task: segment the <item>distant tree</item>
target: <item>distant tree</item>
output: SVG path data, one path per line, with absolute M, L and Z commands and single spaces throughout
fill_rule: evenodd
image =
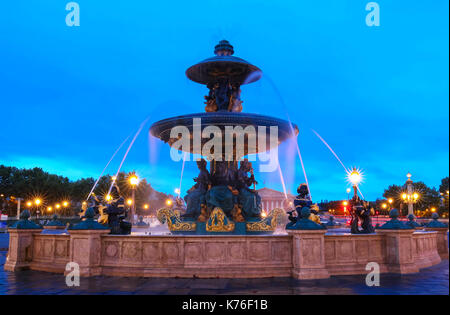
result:
M 449 206 L 449 177 L 446 177 L 442 179 L 441 182 L 439 189 L 440 194 L 443 202 L 440 210 L 445 213 L 446 212 L 448 218 Z
M 26 169 L 21 169 L 0 165 L 0 194 L 3 195 L 0 199 L 0 210 L 5 211 L 8 215 L 13 216 L 16 214 L 17 202 L 17 198 L 23 198 L 22 209 L 28 208 L 34 215 L 38 209 L 41 213 L 50 214 L 46 212 L 47 207 L 52 207 L 52 214 L 55 210 L 56 204 L 61 204 L 58 213 L 64 215 L 72 215 L 78 212 L 82 202 L 86 199 L 95 182 L 94 178 L 85 178 L 75 181 L 71 181 L 66 177 L 50 174 L 44 171 L 40 168 Z M 157 209 L 163 208 L 165 202 L 169 196 L 154 190 L 146 180 L 142 179 L 136 188 L 136 208 L 138 214 L 146 214 L 155 213 Z M 120 172 L 117 177 L 116 181 L 119 187 L 121 194 L 125 198 L 131 198 L 131 187 L 128 180 L 128 173 Z M 103 197 L 107 195 L 112 183 L 112 178 L 109 174 L 101 177 L 94 191 L 98 196 Z M 26 202 L 34 200 L 39 197 L 43 202 L 39 207 L 34 204 L 29 208 Z M 69 206 L 65 207 L 61 206 L 63 201 L 69 202 Z M 149 204 L 149 209 L 144 209 L 145 204 Z
M 440 198 L 440 194 L 437 189 L 433 187 L 433 188 L 428 187 L 425 183 L 421 182 L 415 182 L 414 185 L 414 190 L 420 193 L 420 198 L 416 208 L 421 210 L 435 208 L 439 208 L 440 203 L 441 199 Z
M 403 190 L 403 187 L 398 185 L 391 185 L 384 191 L 383 195 L 386 199 L 387 200 L 392 199 L 393 201 L 391 205 L 391 208 L 401 209 L 400 208 L 402 200 L 401 198 L 401 194 Z
M 87 197 L 95 182 L 96 181 L 92 178 L 84 178 L 71 183 L 71 189 L 70 193 L 73 201 L 77 202 L 81 202 L 85 200 Z

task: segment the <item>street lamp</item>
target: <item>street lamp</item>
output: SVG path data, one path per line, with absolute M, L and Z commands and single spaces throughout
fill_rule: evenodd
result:
M 136 174 L 135 172 L 130 173 L 130 174 L 128 179 L 132 189 L 132 195 L 131 214 L 131 222 L 133 225 L 134 221 L 136 209 L 135 206 L 135 196 L 136 186 L 137 186 L 139 182 L 139 178 Z
M 356 198 L 358 194 L 358 186 L 359 184 L 362 180 L 362 174 L 360 170 L 354 167 L 351 172 L 348 172 L 347 177 L 348 181 L 352 184 L 354 192 L 354 197 L 356 200 Z
M 346 190 L 348 197 L 347 199 L 351 199 L 349 197 L 351 190 L 351 188 L 347 188 Z
M 42 202 L 41 199 L 37 198 L 34 201 L 35 206 L 36 204 L 36 213 L 38 217 L 40 213 L 40 206 Z
M 344 211 L 344 215 L 346 215 L 347 211 L 348 201 L 343 201 L 342 205 L 343 204 Z

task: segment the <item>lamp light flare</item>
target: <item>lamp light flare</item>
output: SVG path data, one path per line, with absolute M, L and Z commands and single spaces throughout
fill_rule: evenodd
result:
M 144 204 L 144 209 L 148 209 L 149 207 L 149 205 L 148 204 Z
M 347 172 L 347 178 L 349 182 L 356 186 L 362 182 L 363 178 L 363 176 L 362 171 L 356 168 L 352 168 L 354 169 L 350 172 Z
M 136 175 L 134 174 L 129 177 L 129 181 L 132 186 L 134 186 L 138 185 L 139 181 L 139 177 Z
M 128 199 L 127 202 L 128 205 L 132 205 L 133 204 L 133 200 L 132 199 Z
M 170 206 L 171 204 L 172 206 L 173 201 L 171 199 L 167 199 L 166 201 L 166 205 Z

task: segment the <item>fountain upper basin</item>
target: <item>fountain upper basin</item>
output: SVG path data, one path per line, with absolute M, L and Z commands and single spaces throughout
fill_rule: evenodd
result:
M 273 117 L 258 114 L 218 111 L 220 112 L 201 113 L 191 114 L 167 118 L 154 123 L 150 128 L 150 134 L 171 145 L 178 139 L 170 137 L 172 128 L 179 126 L 184 126 L 189 130 L 191 137 L 191 144 L 189 147 L 189 153 L 200 154 L 203 152 L 196 152 L 193 143 L 194 119 L 201 119 L 201 131 L 210 126 L 217 126 L 222 131 L 223 139 L 225 139 L 225 127 L 229 126 L 232 128 L 239 127 L 245 128 L 251 126 L 255 128 L 256 134 L 258 133 L 258 127 L 266 127 L 266 145 L 264 149 L 257 142 L 255 147 L 249 147 L 245 145 L 246 154 L 254 154 L 270 150 L 270 127 L 278 127 L 278 145 L 289 138 L 297 136 L 299 132 L 298 128 L 295 124 L 291 124 L 287 121 Z M 201 138 L 201 148 L 211 138 Z M 245 144 L 247 144 L 247 137 L 245 137 Z

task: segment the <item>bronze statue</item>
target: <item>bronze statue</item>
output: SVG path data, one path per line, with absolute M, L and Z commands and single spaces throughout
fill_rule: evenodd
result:
M 193 180 L 197 183 L 188 190 L 188 194 L 184 198 L 186 202 L 186 213 L 181 217 L 186 218 L 190 218 L 197 219 L 202 213 L 202 205 L 205 211 L 206 200 L 205 202 L 205 195 L 207 191 L 211 185 L 211 179 L 210 174 L 206 168 L 207 164 L 206 160 L 202 159 L 197 161 L 197 165 L 200 172 L 198 176 Z
M 128 212 L 125 208 L 125 200 L 120 194 L 119 187 L 115 184 L 112 188 L 111 195 L 118 196 L 118 198 L 111 201 L 108 205 L 105 212 L 108 216 L 108 225 L 111 230 L 110 234 L 114 234 L 123 235 L 131 234 L 132 224 L 124 220 L 127 216 Z
M 352 217 L 350 225 L 351 225 L 351 234 L 367 234 L 374 233 L 375 230 L 372 224 L 371 215 L 371 210 L 368 204 L 360 199 L 359 196 L 354 196 L 350 202 L 351 204 L 351 215 Z M 362 230 L 359 229 L 359 222 L 361 219 L 361 226 Z
M 240 162 L 240 167 L 237 173 L 237 177 L 235 185 L 236 188 L 239 192 L 239 204 L 241 207 L 243 215 L 246 219 L 253 218 L 259 218 L 262 210 L 261 205 L 261 198 L 258 194 L 256 190 L 256 185 L 257 183 L 255 179 L 251 162 L 246 159 Z M 253 189 L 249 188 L 249 187 L 253 186 Z

